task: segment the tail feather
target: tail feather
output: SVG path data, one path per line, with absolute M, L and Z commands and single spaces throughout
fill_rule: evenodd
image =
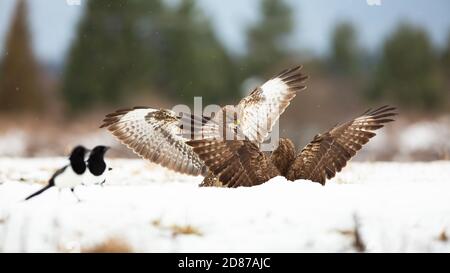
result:
M 42 193 L 47 190 L 53 186 L 52 184 L 48 184 L 48 185 L 44 187 L 36 192 L 32 194 L 26 198 L 25 197 L 25 201 L 26 201 Z

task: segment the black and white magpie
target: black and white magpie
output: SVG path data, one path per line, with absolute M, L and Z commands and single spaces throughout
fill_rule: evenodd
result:
M 28 200 L 42 193 L 50 188 L 54 186 L 60 189 L 66 188 L 70 188 L 71 191 L 80 202 L 80 200 L 74 191 L 74 188 L 82 183 L 87 168 L 85 160 L 85 157 L 88 150 L 82 146 L 76 146 L 72 151 L 69 158 L 70 163 L 67 165 L 57 170 L 50 179 L 47 186 L 36 192 L 27 197 L 25 200 Z
M 89 185 L 98 184 L 103 185 L 106 181 L 106 176 L 108 171 L 113 170 L 108 167 L 104 159 L 104 155 L 111 147 L 100 145 L 94 148 L 91 152 L 87 161 L 87 166 L 88 170 L 85 174 L 83 184 Z

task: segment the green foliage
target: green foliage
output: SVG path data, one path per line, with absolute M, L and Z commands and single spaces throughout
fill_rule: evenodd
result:
M 160 13 L 164 12 L 162 5 L 159 1 L 117 1 L 98 0 L 87 2 L 87 8 L 79 26 L 78 33 L 67 61 L 62 91 L 71 111 L 81 110 L 100 103 L 113 104 L 119 101 L 128 89 L 136 88 L 140 85 L 148 84 L 158 70 L 159 57 L 156 50 L 158 38 L 157 28 L 160 23 Z
M 236 100 L 239 96 L 239 85 L 245 77 L 272 72 L 278 64 L 290 63 L 294 55 L 286 45 L 294 26 L 292 9 L 283 0 L 261 0 L 260 5 L 260 19 L 247 30 L 247 55 L 233 59 L 216 37 L 210 22 L 198 8 L 194 0 L 179 1 L 174 5 L 162 0 L 147 1 L 143 0 L 93 0 L 86 2 L 86 10 L 78 27 L 78 31 L 66 62 L 62 85 L 63 97 L 70 111 L 76 112 L 102 105 L 119 105 L 124 99 L 135 96 L 142 91 L 154 91 L 176 100 L 192 104 L 194 96 L 203 96 L 205 103 L 221 103 L 228 100 Z M 450 33 L 444 51 L 438 54 L 424 30 L 407 24 L 401 24 L 384 43 L 379 56 L 372 56 L 375 69 L 372 82 L 368 83 L 363 72 L 367 56 L 358 43 L 357 31 L 349 22 L 342 22 L 337 25 L 332 34 L 329 59 L 317 61 L 316 70 L 326 70 L 320 64 L 325 64 L 332 69 L 328 75 L 352 76 L 351 81 L 370 85 L 365 94 L 369 100 L 387 100 L 392 103 L 417 109 L 427 110 L 445 106 L 445 98 L 449 98 L 448 90 L 450 77 Z M 39 68 L 32 51 L 30 34 L 27 24 L 27 8 L 25 0 L 20 0 L 13 18 L 0 65 L 0 112 L 37 112 L 45 110 L 47 105 L 40 79 Z M 309 71 L 314 70 L 310 61 Z
M 351 23 L 346 22 L 338 23 L 335 28 L 331 38 L 331 50 L 330 63 L 332 71 L 336 74 L 341 75 L 352 75 L 356 73 L 361 67 L 362 50 L 360 48 L 358 44 L 357 37 L 357 33 L 355 29 Z
M 449 80 L 450 78 L 450 32 L 449 32 L 446 45 L 442 56 L 442 63 L 444 70 L 444 72 Z
M 167 23 L 163 25 L 161 30 L 162 36 L 162 41 L 161 54 L 163 61 L 161 65 L 164 78 L 162 82 L 162 87 L 174 96 L 182 97 L 185 102 L 189 103 L 193 103 L 193 96 L 202 96 L 205 103 L 209 103 L 213 102 L 218 103 L 222 100 L 237 97 L 238 85 L 235 76 L 235 67 L 234 63 L 222 45 L 217 39 L 211 27 L 211 23 L 205 17 L 197 8 L 193 0 L 183 1 L 168 14 Z
M 293 26 L 292 10 L 284 1 L 278 0 L 263 0 L 261 4 L 261 19 L 247 31 L 247 55 L 245 64 L 248 68 L 249 75 L 262 75 L 267 69 L 275 64 L 285 61 L 291 56 L 291 52 L 287 49 L 286 44 L 287 40 L 292 32 Z
M 115 1 L 97 0 L 88 2 L 87 9 L 79 27 L 78 35 L 69 56 L 64 77 L 63 93 L 71 111 L 78 111 L 100 104 L 117 104 L 123 97 L 135 95 L 137 90 L 159 90 L 172 97 L 191 103 L 193 95 L 205 95 L 206 99 L 213 100 L 226 97 L 234 96 L 233 90 L 237 90 L 233 74 L 234 69 L 233 62 L 214 35 L 210 24 L 196 7 L 194 1 L 181 1 L 179 5 L 171 8 L 162 1 L 144 1 L 140 0 L 124 1 Z
M 27 22 L 27 6 L 25 1 L 19 1 L 12 22 L 5 48 L 5 52 L 0 65 L 0 109 L 4 112 L 42 112 L 45 108 L 45 98 L 42 93 L 42 86 L 39 81 L 39 68 L 32 51 L 32 45 Z
M 443 95 L 444 97 L 442 83 L 439 71 L 439 63 L 434 49 L 426 32 L 422 29 L 406 24 L 401 24 L 393 34 L 386 40 L 382 50 L 382 55 L 375 74 L 374 84 L 367 94 L 369 99 L 387 99 L 394 100 L 399 104 L 406 106 L 423 109 L 432 109 L 441 105 Z

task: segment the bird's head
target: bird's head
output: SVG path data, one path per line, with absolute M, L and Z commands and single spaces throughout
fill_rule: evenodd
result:
M 92 151 L 91 154 L 99 155 L 103 155 L 111 148 L 108 146 L 98 145 L 100 146 L 96 146 Z
M 84 161 L 85 156 L 88 151 L 84 146 L 81 145 L 74 147 L 69 157 L 70 161 Z

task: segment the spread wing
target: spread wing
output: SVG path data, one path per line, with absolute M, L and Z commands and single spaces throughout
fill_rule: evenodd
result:
M 373 131 L 382 128 L 384 124 L 393 121 L 392 117 L 396 115 L 394 107 L 384 106 L 372 111 L 369 110 L 355 119 L 335 127 L 330 131 L 323 134 L 316 135 L 312 142 L 307 145 L 297 156 L 287 174 L 288 180 L 305 179 L 324 184 L 326 180 L 334 177 L 361 148 L 365 144 L 376 135 Z
M 224 107 L 210 119 L 203 123 L 198 123 L 194 128 L 195 133 L 201 138 L 205 139 L 248 140 L 257 143 L 262 143 L 271 131 L 274 125 L 285 110 L 289 105 L 291 100 L 296 96 L 297 92 L 305 89 L 304 81 L 308 78 L 300 72 L 302 66 L 298 66 L 290 69 L 285 70 L 255 89 L 246 97 L 241 100 L 237 106 L 229 105 Z
M 253 186 L 263 183 L 278 174 L 268 158 L 260 151 L 257 145 L 247 140 L 227 140 L 223 141 L 217 140 L 196 140 L 188 141 L 187 144 L 192 146 L 194 150 L 204 162 L 208 166 L 209 170 L 213 172 L 225 186 L 231 187 L 246 186 Z
M 141 157 L 155 163 L 167 168 L 184 174 L 195 175 L 205 174 L 207 170 L 200 158 L 192 151 L 192 148 L 185 143 L 186 139 L 181 136 L 181 130 L 179 122 L 179 117 L 173 112 L 169 110 L 140 107 L 134 107 L 136 108 L 119 110 L 106 116 L 100 128 L 106 128 L 125 145 Z
M 283 71 L 276 76 L 269 80 L 259 87 L 253 90 L 250 95 L 242 99 L 237 106 L 239 113 L 239 126 L 246 138 L 252 141 L 262 143 L 271 131 L 274 125 L 296 95 L 300 91 L 306 89 L 305 81 L 308 77 L 301 73 L 302 66 L 298 66 L 293 68 Z

